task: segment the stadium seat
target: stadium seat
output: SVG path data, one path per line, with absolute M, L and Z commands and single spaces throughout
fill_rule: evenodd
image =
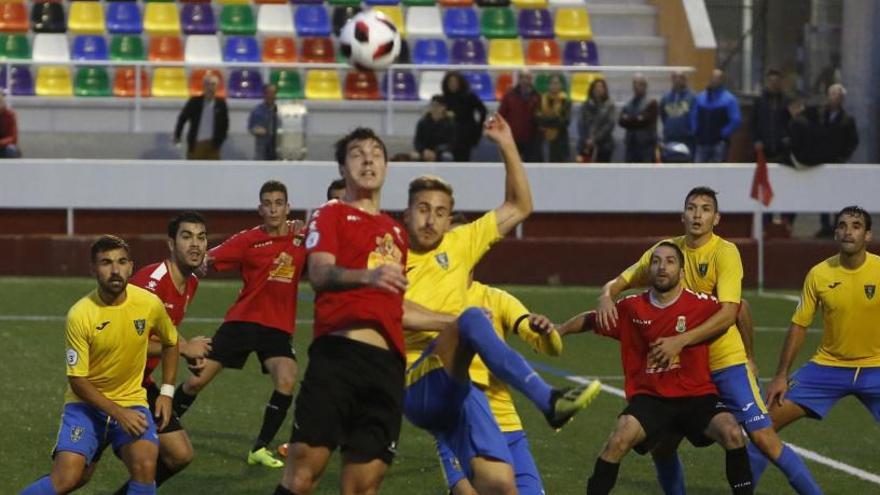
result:
M 23 34 L 4 34 L 0 36 L 0 59 L 4 60 L 9 59 L 31 59 L 31 48 L 27 36 Z
M 179 67 L 159 67 L 154 70 L 153 75 L 152 90 L 151 92 L 153 97 L 168 98 L 186 98 L 190 95 L 187 86 L 186 75 L 184 69 Z
M 333 35 L 338 38 L 345 23 L 362 10 L 357 6 L 336 6 L 333 11 L 332 18 L 332 25 Z
M 230 98 L 235 99 L 259 99 L 263 97 L 264 93 L 264 85 L 262 77 L 259 70 L 248 69 L 231 70 L 229 77 L 228 92 Z
M 250 5 L 224 5 L 221 12 L 220 25 L 220 29 L 224 34 L 231 35 L 254 35 L 256 32 L 256 22 L 252 11 Z
M 315 38 L 302 38 L 302 50 L 300 58 L 300 62 L 313 63 L 334 63 L 336 59 L 332 40 L 329 38 L 321 37 Z
M 527 42 L 526 57 L 526 65 L 561 65 L 561 55 L 559 47 L 556 41 L 551 39 L 532 39 Z
M 414 64 L 449 64 L 449 57 L 448 49 L 444 39 L 419 39 L 414 42 L 412 57 Z
M 62 33 L 66 32 L 66 25 L 63 7 L 60 3 L 48 1 L 33 3 L 31 13 L 31 24 L 34 33 Z
M 410 37 L 443 37 L 443 25 L 439 8 L 432 6 L 415 6 L 408 8 L 406 18 L 406 31 Z
M 569 7 L 564 7 L 556 10 L 555 29 L 556 37 L 563 40 L 592 40 L 592 32 L 588 13 L 585 8 Z
M 439 0 L 439 4 L 444 7 L 448 7 L 452 8 L 457 7 L 469 7 L 473 6 L 474 0 Z
M 493 7 L 482 8 L 481 23 L 481 31 L 483 36 L 490 39 L 497 38 L 516 38 L 518 35 L 514 13 L 510 8 Z
M 211 0 L 179 0 L 181 4 L 193 3 L 211 4 Z M 121 1 L 119 0 L 109 0 L 112 1 Z M 130 0 L 120 0 L 123 1 L 132 1 Z M 148 0 L 146 1 L 150 1 L 152 0 Z
M 36 96 L 56 97 L 73 96 L 73 88 L 69 67 L 49 66 L 38 67 L 36 86 Z
M 137 72 L 135 68 L 131 67 L 117 67 L 115 73 L 113 87 L 113 95 L 119 97 L 132 97 L 136 95 L 138 90 L 137 85 Z M 150 97 L 150 92 L 149 79 L 146 70 L 142 68 L 141 73 L 140 93 L 141 97 Z
M 402 0 L 402 4 L 409 7 L 420 6 L 436 6 L 436 0 Z
M 448 8 L 445 12 L 443 20 L 443 28 L 446 36 L 453 38 L 476 38 L 480 36 L 480 24 L 475 10 L 471 8 Z
M 250 0 L 215 0 L 218 4 L 225 5 L 245 5 L 250 4 Z
M 534 80 L 534 87 L 537 92 L 542 94 L 549 91 L 549 81 L 552 74 L 550 73 L 540 73 L 535 75 Z M 567 81 L 564 74 L 556 74 L 561 76 L 562 90 L 568 92 L 568 86 Z
M 490 7 L 509 7 L 511 2 L 508 0 L 476 0 L 476 4 L 481 8 Z
M 409 44 L 406 39 L 401 39 L 400 48 L 396 63 L 403 64 L 407 64 L 411 63 L 411 57 L 410 53 Z
M 223 54 L 224 61 L 229 62 L 260 62 L 261 60 L 259 45 L 257 39 L 253 37 L 234 36 L 230 36 L 226 38 Z
M 111 37 L 110 50 L 110 56 L 111 60 L 146 60 L 146 54 L 141 36 L 126 35 L 117 36 Z
M 224 83 L 224 79 L 222 70 L 216 69 L 211 69 L 201 68 L 199 69 L 195 69 L 191 72 L 189 80 L 189 92 L 190 96 L 201 96 L 203 93 L 203 81 L 206 75 L 212 74 L 217 78 L 218 82 L 215 92 L 216 97 L 226 98 L 226 87 Z
M 109 58 L 108 47 L 104 36 L 96 35 L 81 35 L 74 38 L 72 50 L 72 58 L 75 60 L 106 60 Z
M 446 72 L 440 71 L 423 71 L 420 76 L 418 95 L 420 100 L 429 101 L 433 95 L 440 94 L 442 93 L 441 83 Z
M 109 76 L 105 67 L 82 67 L 77 70 L 74 83 L 74 95 L 86 97 L 106 97 L 111 96 L 111 90 Z
M 174 36 L 152 36 L 149 41 L 148 59 L 151 61 L 184 61 L 184 50 L 181 38 Z M 155 84 L 155 76 L 154 78 L 154 86 Z
M 68 62 L 70 59 L 68 48 L 68 41 L 65 34 L 57 33 L 39 33 L 34 36 L 33 47 L 33 59 L 38 62 Z
M 329 5 L 334 6 L 360 6 L 360 0 L 328 0 Z
M 147 3 L 144 12 L 144 28 L 148 35 L 180 35 L 180 20 L 178 12 L 177 5 L 173 3 Z
M 276 86 L 277 90 L 276 94 L 278 99 L 303 99 L 305 95 L 301 77 L 297 71 L 292 69 L 273 69 L 270 75 L 270 82 Z
M 589 87 L 595 79 L 603 79 L 602 73 L 578 72 L 571 75 L 570 95 L 572 102 L 582 102 L 587 99 Z
M 567 7 L 571 7 L 586 8 L 586 4 L 585 0 L 549 0 L 549 6 L 552 8 Z
M 68 29 L 71 33 L 78 34 L 105 34 L 105 22 L 103 6 L 100 2 L 86 1 L 75 1 L 70 3 L 68 23 Z M 106 88 L 109 95 L 109 80 Z
M 393 79 L 391 85 L 392 99 L 396 101 L 413 101 L 419 99 L 418 94 L 415 76 L 411 71 L 405 70 L 395 70 L 393 73 Z M 387 99 L 388 79 L 388 71 L 383 77 L 383 81 L 381 87 L 383 98 Z
M 186 38 L 185 51 L 185 61 L 191 63 L 218 63 L 222 61 L 219 39 L 216 35 L 191 35 Z
M 11 66 L 11 73 L 10 80 L 7 86 L 7 66 L 0 66 L 0 85 L 9 93 L 15 96 L 29 96 L 34 95 L 34 83 L 29 66 L 21 66 L 17 65 Z
M 255 0 L 256 5 L 257 4 L 287 4 L 289 0 Z
M 495 96 L 498 101 L 502 100 L 503 96 L 513 87 L 514 83 L 513 74 L 508 72 L 503 72 L 498 74 L 496 81 L 495 88 Z
M 519 9 L 542 9 L 547 7 L 547 0 L 512 0 L 513 6 Z
M 292 3 L 300 5 L 303 4 L 322 4 L 324 0 L 291 0 Z
M 389 5 L 399 5 L 401 0 L 365 0 L 365 4 L 368 6 Z
M 566 41 L 563 51 L 563 65 L 599 65 L 599 60 L 596 46 L 594 42 L 590 41 Z
M 262 58 L 264 62 L 295 62 L 297 57 L 294 38 L 290 37 L 267 37 L 263 42 Z
M 307 99 L 322 100 L 342 100 L 342 95 L 338 73 L 334 70 L 308 70 L 306 78 L 305 95 Z
M 346 100 L 380 100 L 381 96 L 374 71 L 365 71 L 351 70 L 346 76 L 343 89 L 343 95 Z
M 298 36 L 308 36 L 323 37 L 330 36 L 332 31 L 329 17 L 325 8 L 321 5 L 303 5 L 296 8 L 294 16 L 295 28 Z
M 380 12 L 384 15 L 396 26 L 401 37 L 406 37 L 406 31 L 402 10 L 399 5 L 387 6 L 378 6 L 372 7 L 372 10 Z
M 487 62 L 487 56 L 485 46 L 480 38 L 464 38 L 462 39 L 455 39 L 452 43 L 450 60 L 452 64 L 464 64 L 485 65 Z
M 216 33 L 217 28 L 213 10 L 210 4 L 205 4 L 192 3 L 182 5 L 181 14 L 181 23 L 183 32 L 188 35 L 193 34 L 212 34 Z
M 262 35 L 294 35 L 293 14 L 289 5 L 260 5 L 257 20 L 257 31 Z
M 519 39 L 492 39 L 489 43 L 489 54 L 488 59 L 489 65 L 524 65 L 524 60 L 521 42 Z
M 112 34 L 140 34 L 143 30 L 143 24 L 140 10 L 137 3 L 129 2 L 114 2 L 107 5 L 106 23 L 108 32 Z
M 491 77 L 488 72 L 482 71 L 466 71 L 461 75 L 468 81 L 471 91 L 479 97 L 483 101 L 495 101 L 495 96 Z
M 26 5 L 22 2 L 4 2 L 0 4 L 0 32 L 7 33 L 26 33 L 29 29 L 28 15 Z
M 548 39 L 553 38 L 553 21 L 549 10 L 545 9 L 525 9 L 519 11 L 519 18 L 518 23 L 520 36 L 524 38 L 541 38 Z

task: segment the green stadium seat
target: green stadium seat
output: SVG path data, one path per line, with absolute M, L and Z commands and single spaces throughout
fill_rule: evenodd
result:
M 403 0 L 402 3 L 403 5 L 408 7 L 413 6 L 432 6 L 436 5 L 436 0 Z
M 329 0 L 328 3 L 332 6 L 348 6 L 359 7 L 361 2 L 358 0 Z
M 125 61 L 142 60 L 146 60 L 146 54 L 142 38 L 137 35 L 120 35 L 111 37 L 110 56 L 110 60 L 121 60 Z
M 26 34 L 4 34 L 0 36 L 0 59 L 31 59 L 31 48 Z
M 257 23 L 250 5 L 245 5 L 233 4 L 231 5 L 224 5 L 221 13 L 220 22 L 220 30 L 227 35 L 255 35 L 257 28 Z
M 483 36 L 490 39 L 505 38 L 518 38 L 518 32 L 515 17 L 513 12 L 510 8 L 500 7 L 488 7 L 482 9 L 481 26 L 481 31 Z
M 106 68 L 102 67 L 83 67 L 78 69 L 76 75 L 74 83 L 74 93 L 77 96 L 90 97 L 105 97 L 111 95 L 111 86 L 109 77 Z
M 296 70 L 288 69 L 274 69 L 270 75 L 270 82 L 277 87 L 277 99 L 304 99 L 304 89 L 300 75 Z

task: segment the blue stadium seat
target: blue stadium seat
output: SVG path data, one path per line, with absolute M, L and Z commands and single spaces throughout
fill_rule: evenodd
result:
M 113 2 L 108 4 L 106 15 L 106 26 L 109 33 L 114 34 L 140 34 L 143 30 L 143 24 L 140 10 L 137 3 L 133 2 Z
M 229 62 L 260 62 L 261 58 L 259 45 L 256 37 L 240 36 L 228 36 L 225 42 L 225 46 L 223 56 L 224 61 Z
M 295 27 L 298 38 L 306 36 L 313 37 L 327 37 L 331 35 L 332 30 L 329 16 L 323 5 L 302 5 L 297 7 L 294 16 Z
M 446 36 L 453 38 L 475 38 L 480 36 L 480 23 L 475 9 L 469 8 L 450 8 L 445 11 L 443 19 L 443 28 Z
M 73 43 L 72 58 L 76 60 L 106 60 L 110 57 L 108 47 L 105 37 L 98 35 L 81 35 L 75 37 Z
M 399 100 L 412 101 L 419 99 L 417 88 L 416 79 L 413 73 L 407 70 L 396 70 L 393 74 L 392 89 L 392 100 Z M 380 90 L 381 90 L 384 99 L 388 99 L 387 91 L 388 87 L 388 71 L 384 75 Z
M 495 93 L 492 82 L 492 79 L 489 73 L 484 71 L 467 71 L 462 74 L 469 84 L 471 91 L 479 97 L 483 101 L 495 101 Z
M 520 36 L 524 38 L 537 38 L 550 39 L 554 38 L 554 29 L 553 20 L 548 9 L 522 9 L 519 13 L 519 18 L 518 23 Z
M 445 40 L 441 39 L 420 39 L 415 41 L 412 51 L 412 60 L 414 64 L 449 64 L 449 55 L 447 46 Z
M 181 11 L 181 26 L 184 34 L 216 34 L 217 27 L 213 10 L 210 4 L 203 4 L 189 3 L 182 5 Z

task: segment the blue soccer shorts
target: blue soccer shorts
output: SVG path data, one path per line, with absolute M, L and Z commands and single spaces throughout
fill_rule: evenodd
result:
M 543 495 L 544 491 L 541 478 L 531 453 L 528 441 L 524 431 L 519 430 L 503 433 L 507 443 L 508 450 L 512 459 L 518 493 L 522 495 Z M 441 442 L 437 442 L 437 448 L 447 485 L 450 491 L 457 483 L 466 478 L 463 468 L 449 447 Z
M 766 428 L 772 427 L 772 421 L 770 417 L 756 380 L 754 376 L 745 364 L 740 364 L 712 371 L 712 380 L 716 386 L 722 401 L 729 410 L 733 413 L 737 420 L 749 433 Z
M 823 419 L 836 402 L 848 395 L 853 395 L 866 406 L 876 421 L 880 422 L 880 367 L 842 367 L 822 365 L 812 362 L 808 362 L 792 375 L 789 381 L 789 390 L 785 397 L 805 409 L 812 418 Z
M 61 451 L 78 453 L 85 456 L 87 465 L 91 463 L 96 453 L 103 449 L 109 443 L 115 452 L 127 444 L 140 440 L 148 440 L 158 445 L 159 441 L 155 424 L 151 412 L 145 407 L 137 406 L 129 407 L 144 414 L 148 424 L 146 431 L 138 437 L 131 436 L 114 420 L 98 409 L 88 404 L 82 403 L 69 403 L 64 406 L 61 423 L 55 448 L 53 454 Z

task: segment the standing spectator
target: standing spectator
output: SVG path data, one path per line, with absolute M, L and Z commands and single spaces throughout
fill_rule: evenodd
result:
M 454 114 L 456 132 L 453 139 L 452 153 L 455 161 L 464 162 L 469 161 L 472 148 L 478 144 L 482 136 L 482 130 L 487 111 L 483 103 L 477 95 L 471 91 L 468 81 L 458 71 L 451 71 L 446 74 L 442 82 L 441 87 L 446 108 Z
M 619 125 L 626 129 L 625 142 L 625 161 L 632 163 L 649 163 L 655 161 L 655 153 L 657 142 L 657 131 L 656 126 L 658 111 L 658 104 L 656 100 L 647 97 L 647 80 L 640 74 L 636 74 L 632 80 L 633 97 L 622 109 L 619 119 Z
M 0 90 L 0 158 L 21 158 L 21 153 L 17 141 L 18 136 L 17 123 L 17 117 L 14 111 L 7 106 L 4 93 Z
M 203 95 L 189 98 L 179 115 L 174 132 L 174 144 L 180 143 L 182 131 L 185 124 L 189 123 L 186 140 L 187 144 L 187 159 L 198 160 L 219 160 L 221 147 L 226 138 L 229 124 L 227 104 L 224 99 L 216 97 L 216 90 L 218 83 L 218 78 L 209 72 L 203 79 Z
M 692 127 L 695 131 L 695 140 L 696 144 L 695 161 L 700 162 L 720 163 L 726 160 L 730 137 L 740 127 L 741 119 L 738 101 L 735 96 L 724 87 L 724 72 L 716 68 L 712 74 L 709 86 L 696 97 L 695 109 L 692 113 Z
M 791 117 L 788 107 L 792 101 L 782 92 L 782 76 L 778 70 L 772 69 L 767 72 L 765 83 L 765 88 L 761 96 L 755 101 L 752 112 L 751 124 L 752 135 L 755 151 L 762 151 L 769 162 L 787 162 L 789 153 L 789 140 L 788 128 Z
M 523 162 L 541 162 L 540 137 L 535 116 L 540 104 L 540 97 L 533 87 L 532 73 L 523 69 L 518 75 L 518 83 L 504 95 L 497 112 L 509 123 L 516 145 Z
M 443 97 L 439 95 L 433 95 L 429 109 L 418 122 L 414 139 L 414 146 L 415 150 L 413 159 L 430 162 L 437 161 L 448 161 L 452 159 L 452 150 L 455 132 L 455 124 L 453 120 L 448 114 Z
M 540 105 L 537 116 L 543 140 L 548 144 L 548 162 L 568 162 L 570 158 L 568 128 L 571 118 L 571 101 L 563 90 L 562 75 L 554 74 L 549 77 L 547 92 L 541 96 Z
M 663 142 L 661 156 L 663 162 L 692 162 L 694 149 L 693 130 L 691 126 L 691 112 L 694 106 L 695 96 L 688 86 L 687 77 L 683 72 L 676 72 L 671 75 L 671 90 L 662 97 L 660 103 L 660 119 L 663 126 Z
M 277 87 L 271 83 L 264 88 L 264 100 L 253 109 L 249 116 L 247 126 L 248 130 L 255 138 L 255 160 L 277 160 L 277 136 L 278 120 L 276 100 Z
M 588 100 L 582 105 L 578 122 L 579 140 L 579 149 L 580 161 L 605 163 L 610 162 L 614 147 L 613 132 L 615 124 L 615 104 L 609 96 L 607 85 L 604 79 L 594 79 L 591 84 L 588 93 Z

